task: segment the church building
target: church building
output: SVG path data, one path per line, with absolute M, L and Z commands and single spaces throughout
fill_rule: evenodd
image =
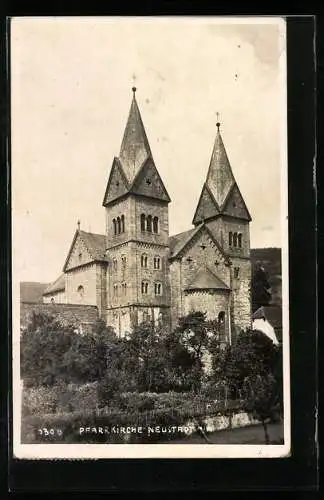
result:
M 192 228 L 175 235 L 169 236 L 169 204 L 171 200 L 162 179 L 164 173 L 155 163 L 143 123 L 133 87 L 133 95 L 128 118 L 118 157 L 114 157 L 103 200 L 106 217 L 106 226 L 104 235 L 82 231 L 79 223 L 65 261 L 62 275 L 44 291 L 43 302 L 92 305 L 97 307 L 99 316 L 121 336 L 126 335 L 133 326 L 144 321 L 150 321 L 156 325 L 165 324 L 173 329 L 177 326 L 178 318 L 192 311 L 206 312 L 209 319 L 217 319 L 225 341 L 230 341 L 240 330 L 251 326 L 251 272 L 249 224 L 251 217 L 235 179 L 222 139 L 218 122 L 214 145 L 206 177 L 192 221 Z

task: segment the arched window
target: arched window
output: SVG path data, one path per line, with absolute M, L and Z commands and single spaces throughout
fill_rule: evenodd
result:
M 54 303 L 55 301 L 54 297 L 51 298 L 51 303 Z
M 113 287 L 114 296 L 117 297 L 118 293 L 118 285 L 116 282 Z
M 118 265 L 116 257 L 113 261 L 113 269 L 116 273 Z
M 240 247 L 241 249 L 242 245 L 242 235 L 240 232 L 238 235 L 238 247 Z
M 233 242 L 233 233 L 231 232 L 229 232 L 229 246 L 232 246 Z
M 77 289 L 77 291 L 79 295 L 80 298 L 83 298 L 84 294 L 84 287 L 81 285 L 79 285 Z
M 146 268 L 147 268 L 147 261 L 148 259 L 147 254 L 142 254 L 141 257 L 141 267 Z
M 145 231 L 146 229 L 146 219 L 145 214 L 141 214 L 141 231 Z
M 233 235 L 233 246 L 236 247 L 237 247 L 237 235 L 236 231 Z
M 161 295 L 162 291 L 162 284 L 160 283 L 155 283 L 155 295 Z
M 161 268 L 161 260 L 159 256 L 155 256 L 154 259 L 154 269 L 158 269 L 157 270 Z
M 225 313 L 224 311 L 220 311 L 218 315 L 218 323 L 219 325 L 224 324 L 225 320 Z
M 125 231 L 125 218 L 123 214 L 121 217 L 121 232 L 124 233 Z
M 127 285 L 124 281 L 122 284 L 122 289 L 124 297 L 125 296 L 127 295 Z
M 240 269 L 239 267 L 234 267 L 234 277 L 235 279 L 239 279 L 239 275 Z
M 147 218 L 147 230 L 148 232 L 152 232 L 152 217 L 150 214 Z
M 154 233 L 158 233 L 158 217 L 155 216 L 153 219 L 153 231 Z
M 122 255 L 121 258 L 122 266 L 125 270 L 127 263 L 127 259 L 125 255 Z
M 115 218 L 113 220 L 114 236 L 115 235 L 117 234 L 117 223 Z
M 147 294 L 148 292 L 148 282 L 144 281 L 142 281 L 141 288 L 142 294 Z
M 225 339 L 225 313 L 224 311 L 220 311 L 218 315 L 218 321 L 219 335 L 219 339 L 220 341 L 224 341 Z
M 121 230 L 121 221 L 120 217 L 117 217 L 117 234 L 120 234 Z

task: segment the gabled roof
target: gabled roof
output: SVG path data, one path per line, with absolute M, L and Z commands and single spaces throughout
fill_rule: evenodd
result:
M 80 230 L 80 236 L 87 248 L 89 252 L 94 260 L 102 260 L 106 262 L 107 258 L 105 254 L 106 250 L 106 237 L 105 235 L 87 232 Z
M 251 222 L 252 219 L 243 197 L 238 186 L 236 181 L 232 186 L 225 199 L 223 205 L 221 209 L 222 214 L 240 218 L 245 219 Z M 230 204 L 234 202 L 236 204 L 231 207 Z
M 169 237 L 170 258 L 171 257 L 176 257 L 177 255 L 185 246 L 200 229 L 201 227 L 202 226 L 198 226 L 194 228 L 177 234 Z
M 282 329 L 282 309 L 280 306 L 274 305 L 270 305 L 268 306 L 262 306 L 254 312 L 252 318 L 253 320 L 258 319 L 264 319 L 268 321 L 275 329 Z
M 209 229 L 204 223 L 202 223 L 191 230 L 169 237 L 169 243 L 170 253 L 169 258 L 173 259 L 179 256 L 179 255 L 186 247 L 195 236 L 202 230 L 206 231 L 208 235 L 224 258 L 225 262 L 229 262 L 229 259 L 222 248 Z
M 111 169 L 105 193 L 103 202 L 103 206 L 106 206 L 109 202 L 113 201 L 118 198 L 119 198 L 127 193 L 129 189 L 129 185 L 126 176 L 122 167 L 120 161 L 117 157 L 114 157 L 113 163 Z
M 190 284 L 185 288 L 188 290 L 212 290 L 210 289 L 219 290 L 223 290 L 230 291 L 229 287 L 217 276 L 207 267 L 199 270 Z
M 193 224 L 195 225 L 199 224 L 205 220 L 217 216 L 220 212 L 219 207 L 210 189 L 206 183 L 204 183 L 194 216 L 193 220 Z
M 121 146 L 119 157 L 114 159 L 105 194 L 103 204 L 105 206 L 123 196 L 129 193 L 148 197 L 158 199 L 165 202 L 170 202 L 170 198 L 155 165 L 141 116 L 135 96 L 136 89 L 133 87 L 133 96 L 129 114 Z
M 171 201 L 167 191 L 152 158 L 147 158 L 138 172 L 131 187 L 130 191 L 132 194 L 136 194 L 152 198 L 158 199 L 162 201 L 170 202 Z
M 37 303 L 42 302 L 44 290 L 49 286 L 49 283 L 29 282 L 20 282 L 20 301 L 22 302 Z
M 227 215 L 238 218 L 251 221 L 251 217 L 235 180 L 220 132 L 220 124 L 217 122 L 217 132 L 211 157 L 207 176 L 201 193 L 193 220 L 193 224 L 198 224 L 205 220 L 223 215 Z
M 88 251 L 92 261 L 100 261 L 104 262 L 108 261 L 106 254 L 106 239 L 105 235 L 87 232 L 81 230 L 77 230 L 75 234 L 71 245 L 63 268 L 63 272 L 65 272 L 68 263 L 75 244 L 78 237 L 82 240 Z
M 212 153 L 209 167 L 207 175 L 206 184 L 209 188 L 219 206 L 222 206 L 225 199 L 228 193 L 235 181 L 233 173 L 230 164 L 219 129 L 219 124 L 217 124 L 217 132 Z
M 48 295 L 57 292 L 61 291 L 65 291 L 65 274 L 61 274 L 56 280 L 47 287 L 43 293 L 43 295 Z
M 74 304 L 68 304 L 44 303 L 36 304 L 22 303 L 20 310 L 20 324 L 23 328 L 27 326 L 33 313 L 40 314 L 45 314 L 49 316 L 54 316 L 56 320 L 67 326 L 72 325 L 76 327 L 80 325 L 93 325 L 99 320 L 99 314 L 97 306 L 92 305 Z
M 147 158 L 152 156 L 151 150 L 149 144 L 141 116 L 135 96 L 135 89 L 133 92 L 133 97 L 125 130 L 120 151 L 119 158 L 129 184 L 132 184 L 139 169 Z

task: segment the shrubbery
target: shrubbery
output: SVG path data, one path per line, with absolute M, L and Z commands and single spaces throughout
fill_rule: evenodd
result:
M 50 386 L 44 386 L 25 388 L 23 392 L 22 407 L 22 415 L 58 413 L 63 412 L 83 412 L 85 409 L 94 410 L 99 407 L 98 388 L 98 383 L 94 382 L 82 385 L 61 383 Z
M 282 374 L 281 353 L 263 333 L 252 331 L 242 332 L 233 344 L 222 349 L 217 341 L 217 325 L 207 321 L 204 314 L 195 312 L 181 319 L 175 332 L 155 331 L 150 324 L 143 324 L 134 329 L 127 339 L 118 339 L 110 328 L 99 322 L 92 334 L 81 336 L 75 332 L 73 326 L 65 328 L 53 318 L 35 314 L 21 338 L 21 374 L 24 381 L 23 413 L 29 421 L 37 419 L 36 414 L 43 414 L 51 421 L 56 418 L 71 418 L 71 425 L 66 423 L 69 436 L 75 432 L 73 425 L 82 420 L 81 416 L 90 412 L 98 425 L 97 418 L 111 422 L 115 419 L 130 425 L 143 418 L 170 425 L 181 422 L 185 415 L 199 414 L 207 400 L 211 406 L 218 400 L 240 399 L 244 395 L 246 410 L 259 416 L 262 421 L 282 404 Z M 212 373 L 207 376 L 204 371 L 204 354 L 206 350 L 212 354 Z M 55 417 L 54 413 L 63 414 Z

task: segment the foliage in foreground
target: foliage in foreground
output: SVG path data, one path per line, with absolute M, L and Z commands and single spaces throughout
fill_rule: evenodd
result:
M 22 335 L 21 346 L 21 372 L 26 387 L 43 387 L 43 404 L 41 395 L 37 404 L 37 393 L 34 394 L 34 408 L 38 407 L 46 411 L 76 411 L 79 407 L 96 408 L 113 407 L 120 412 L 124 404 L 122 393 L 199 393 L 207 399 L 217 399 L 216 393 L 221 389 L 227 399 L 242 398 L 245 410 L 256 417 L 263 423 L 267 442 L 267 421 L 282 410 L 282 352 L 261 332 L 248 330 L 240 334 L 232 344 L 223 349 L 218 340 L 217 324 L 208 322 L 204 313 L 194 312 L 180 319 L 178 328 L 172 333 L 153 329 L 151 324 L 141 324 L 126 338 L 117 338 L 112 329 L 99 322 L 95 330 L 90 334 L 82 336 L 75 332 L 74 328 L 63 326 L 54 319 L 35 314 L 31 323 Z M 134 409 L 146 411 L 157 403 L 151 399 L 133 395 L 128 397 L 126 408 L 131 414 Z M 207 349 L 212 355 L 212 372 L 207 377 L 204 370 L 204 354 Z M 72 385 L 88 384 L 87 388 L 80 392 L 66 389 Z M 46 392 L 50 386 L 57 395 L 46 401 Z

